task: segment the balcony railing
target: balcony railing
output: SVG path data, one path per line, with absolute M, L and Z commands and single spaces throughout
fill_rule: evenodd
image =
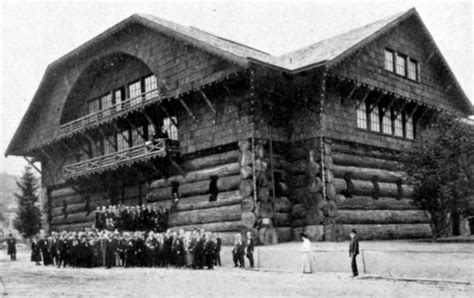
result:
M 168 155 L 176 155 L 179 151 L 177 142 L 174 142 L 167 139 L 158 139 L 153 142 L 149 142 L 123 150 L 104 155 L 94 158 L 71 164 L 65 165 L 63 168 L 64 179 L 75 178 L 81 176 L 102 172 L 106 170 L 115 169 L 122 166 L 128 166 L 140 161 L 144 161 L 158 157 L 164 157 Z
M 97 125 L 101 123 L 109 121 L 112 119 L 136 109 L 141 108 L 153 102 L 161 101 L 158 89 L 153 89 L 137 96 L 123 101 L 106 108 L 102 109 L 61 125 L 59 129 L 59 136 L 63 136 L 82 130 L 91 125 Z

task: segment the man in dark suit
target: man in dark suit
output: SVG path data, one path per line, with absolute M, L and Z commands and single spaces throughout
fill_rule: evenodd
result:
M 57 244 L 58 250 L 58 259 L 57 266 L 58 268 L 62 266 L 65 267 L 67 262 L 68 262 L 67 257 L 68 259 L 68 248 L 69 242 L 68 244 L 67 236 L 66 232 L 63 232 L 60 237 L 58 241 L 58 246 Z
M 255 243 L 251 232 L 247 232 L 247 238 L 246 255 L 249 260 L 251 269 L 252 268 L 254 268 L 254 260 L 253 255 Z
M 217 266 L 221 266 L 221 262 L 220 253 L 222 244 L 222 240 L 219 234 L 217 234 L 216 237 L 215 243 L 214 260 L 214 265 Z
M 353 276 L 354 277 L 358 276 L 358 271 L 357 266 L 356 257 L 359 253 L 359 242 L 357 237 L 356 230 L 353 229 L 350 234 L 350 238 L 351 238 L 350 242 L 349 251 L 349 256 L 351 259 L 351 264 Z
M 10 232 L 8 239 L 6 240 L 7 244 L 7 254 L 10 255 L 11 261 L 16 261 L 16 240 Z
M 105 247 L 106 247 L 105 252 L 106 250 L 105 257 L 105 265 L 107 269 L 109 269 L 113 266 L 115 265 L 115 259 L 116 241 L 111 237 L 114 237 L 110 234 L 106 234 L 106 238 Z
M 209 232 L 205 234 L 204 251 L 205 264 L 208 268 L 209 269 L 213 269 L 215 246 L 214 242 L 211 240 L 211 236 Z
M 235 267 L 239 267 L 244 268 L 245 266 L 244 256 L 245 254 L 245 247 L 243 243 L 242 242 L 241 235 L 242 234 L 238 233 L 234 235 L 234 247 L 232 251 L 233 259 L 233 260 Z

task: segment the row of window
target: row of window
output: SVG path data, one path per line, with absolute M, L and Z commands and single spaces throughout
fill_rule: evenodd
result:
M 419 81 L 419 63 L 415 59 L 411 58 L 404 54 L 389 49 L 385 49 L 385 69 L 388 71 L 393 72 L 401 76 L 406 77 L 411 80 Z
M 371 107 L 366 103 L 361 103 L 357 109 L 357 127 L 359 128 L 394 136 L 410 139 L 414 139 L 414 133 L 413 116 L 403 112 L 397 111 L 393 109 L 380 106 Z
M 127 85 L 127 87 L 122 87 L 111 91 L 99 97 L 89 101 L 87 104 L 87 110 L 89 114 L 94 113 L 100 110 L 104 110 L 104 116 L 111 112 L 106 110 L 106 109 L 130 98 L 130 106 L 132 106 L 140 103 L 144 100 L 148 100 L 158 96 L 157 83 L 156 75 L 151 75 L 142 78 Z M 117 111 L 122 109 L 121 105 L 116 106 Z
M 88 145 L 92 156 L 92 158 L 128 149 L 136 146 L 143 145 L 147 140 L 151 140 L 157 133 L 152 123 L 147 125 L 141 126 L 120 132 L 116 134 L 107 136 L 107 138 L 99 139 L 95 140 L 94 144 Z M 172 117 L 170 118 L 164 118 L 162 129 L 170 140 L 178 140 L 177 117 Z M 72 162 L 84 161 L 90 158 L 81 150 L 78 151 L 73 158 Z

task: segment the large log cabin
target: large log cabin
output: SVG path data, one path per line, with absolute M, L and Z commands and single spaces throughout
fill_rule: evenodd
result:
M 274 56 L 191 27 L 187 27 L 147 15 L 133 15 L 49 65 L 37 91 L 5 154 L 23 156 L 31 163 L 41 162 L 42 197 L 48 214 L 48 230 L 78 229 L 91 226 L 95 207 L 116 204 L 134 205 L 146 203 L 170 207 L 173 201 L 172 192 L 179 193 L 180 200 L 168 219 L 170 228 L 201 228 L 222 233 L 225 242 L 230 242 L 232 233 L 253 230 L 266 243 L 296 240 L 303 229 L 314 240 L 336 241 L 346 238 L 350 229 L 356 228 L 363 239 L 392 239 L 429 237 L 431 233 L 427 217 L 411 201 L 412 188 L 407 184 L 400 166 L 399 153 L 409 147 L 438 113 L 452 113 L 464 116 L 472 114 L 473 108 L 415 9 L 410 10 L 281 56 Z M 160 132 L 167 132 L 159 138 L 151 139 Z

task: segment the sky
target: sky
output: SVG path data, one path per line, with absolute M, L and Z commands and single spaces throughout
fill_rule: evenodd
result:
M 22 158 L 12 156 L 5 158 L 4 153 L 43 76 L 46 67 L 55 60 L 134 13 L 150 14 L 185 25 L 193 26 L 273 54 L 282 54 L 349 30 L 415 7 L 467 95 L 473 103 L 473 1 L 379 1 L 375 2 L 349 1 L 287 1 L 283 2 L 257 1 L 175 1 L 171 2 L 159 1 L 16 1 L 2 1 L 0 13 L 0 62 L 0 172 L 20 175 L 26 163 Z

